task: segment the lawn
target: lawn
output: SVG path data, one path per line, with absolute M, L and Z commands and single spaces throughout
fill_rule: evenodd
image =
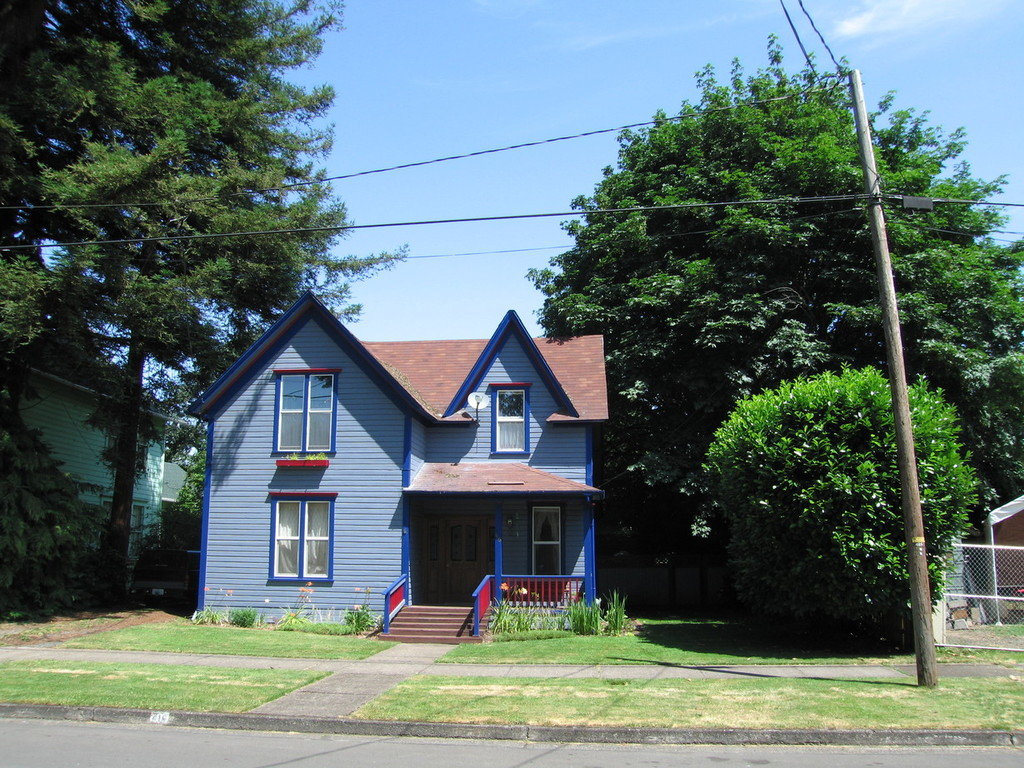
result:
M 862 728 L 911 728 L 1020 729 L 1024 723 L 1024 683 L 1013 678 L 946 679 L 934 690 L 919 688 L 910 681 L 787 679 L 689 680 L 616 680 L 418 676 L 403 683 L 358 710 L 354 716 L 369 719 L 512 724 L 672 727 L 814 728 L 837 729 Z
M 612 665 L 625 664 L 724 665 L 749 664 L 805 664 L 914 663 L 913 655 L 906 653 L 896 653 L 883 645 L 856 639 L 830 637 L 826 634 L 801 631 L 740 615 L 731 616 L 643 619 L 636 634 L 617 637 L 591 636 L 568 636 L 538 640 L 524 640 L 459 646 L 440 660 L 447 663 L 592 664 Z M 1024 663 L 1024 653 L 939 649 L 939 660 L 963 662 Z
M 148 709 L 232 712 L 244 712 L 325 677 L 327 672 L 257 669 L 209 668 L 181 665 L 159 665 L 37 660 L 0 663 L 0 701 L 81 706 L 109 706 Z
M 321 635 L 263 629 L 246 629 L 234 627 L 200 626 L 182 620 L 178 621 L 147 624 L 106 632 L 100 632 L 67 641 L 62 647 L 72 648 L 206 654 L 325 659 L 364 659 L 389 647 L 394 643 L 357 637 Z

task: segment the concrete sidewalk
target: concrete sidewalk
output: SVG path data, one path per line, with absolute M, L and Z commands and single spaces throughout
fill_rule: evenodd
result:
M 714 666 L 638 665 L 515 665 L 438 663 L 438 659 L 451 649 L 450 645 L 398 644 L 364 660 L 335 660 L 91 650 L 36 646 L 0 647 L 0 661 L 62 660 L 252 668 L 317 670 L 331 673 L 321 680 L 243 714 L 150 711 L 109 707 L 81 707 L 0 703 L 0 717 L 123 723 L 206 728 L 359 735 L 491 739 L 549 742 L 702 744 L 813 744 L 877 746 L 987 746 L 1020 747 L 1024 742 L 1024 732 L 910 729 L 896 730 L 762 729 L 728 728 L 659 728 L 502 725 L 368 721 L 348 717 L 359 707 L 413 675 L 623 679 L 646 680 L 669 679 L 806 678 L 843 680 L 861 678 L 905 679 L 916 674 L 912 665 L 742 665 Z M 989 677 L 1019 674 L 1023 666 L 942 664 L 940 677 Z
M 222 667 L 313 670 L 331 673 L 328 677 L 259 707 L 254 712 L 290 717 L 315 716 L 322 718 L 342 718 L 413 675 L 435 675 L 460 677 L 622 679 L 641 680 L 686 679 L 798 678 L 835 680 L 858 679 L 904 679 L 917 675 L 913 665 L 742 665 L 686 666 L 667 664 L 641 665 L 472 664 L 438 663 L 438 659 L 451 649 L 450 645 L 418 644 L 397 644 L 363 660 L 304 659 L 131 651 L 90 650 L 55 647 L 25 646 L 0 648 L 0 661 L 45 659 Z M 940 677 L 997 677 L 1020 673 L 1021 669 L 989 664 L 941 664 Z

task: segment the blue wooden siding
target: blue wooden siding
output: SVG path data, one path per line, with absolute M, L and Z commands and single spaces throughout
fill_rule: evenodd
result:
M 410 478 L 414 478 L 426 459 L 427 453 L 427 431 L 425 426 L 417 419 L 412 419 L 411 424 L 411 445 Z
M 488 461 L 502 461 L 523 462 L 542 470 L 580 482 L 586 481 L 586 427 L 581 425 L 547 424 L 546 419 L 557 410 L 556 401 L 543 382 L 517 339 L 509 336 L 476 390 L 489 397 L 489 384 L 517 383 L 530 382 L 530 456 L 519 455 L 505 456 L 491 453 L 491 422 L 494 417 L 493 407 L 480 410 L 478 426 L 440 426 L 430 429 L 427 438 L 427 460 L 431 462 Z
M 401 571 L 402 470 L 404 459 L 405 415 L 314 320 L 307 320 L 261 372 L 233 397 L 216 419 L 204 602 L 211 607 L 253 606 L 273 616 L 295 603 L 302 580 L 268 581 L 272 544 L 270 491 L 336 492 L 333 549 L 333 584 L 316 584 L 312 603 L 319 609 L 344 609 L 360 603 L 364 588 L 372 590 L 371 607 L 378 608 L 379 595 Z M 326 469 L 276 467 L 272 446 L 275 409 L 274 368 L 338 368 L 337 449 Z

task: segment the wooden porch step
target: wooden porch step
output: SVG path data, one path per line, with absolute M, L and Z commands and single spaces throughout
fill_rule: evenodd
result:
M 378 635 L 382 639 L 411 643 L 435 643 L 456 644 L 466 642 L 480 642 L 480 638 L 472 636 L 472 610 L 464 607 L 434 606 L 409 606 L 402 609 L 396 617 L 390 622 L 390 633 Z

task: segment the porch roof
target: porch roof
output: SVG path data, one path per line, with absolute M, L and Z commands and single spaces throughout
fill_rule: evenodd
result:
M 518 462 L 495 462 L 449 463 L 424 463 L 405 491 L 410 494 L 479 495 L 537 495 L 590 496 L 599 499 L 605 495 L 600 489 L 543 471 Z

